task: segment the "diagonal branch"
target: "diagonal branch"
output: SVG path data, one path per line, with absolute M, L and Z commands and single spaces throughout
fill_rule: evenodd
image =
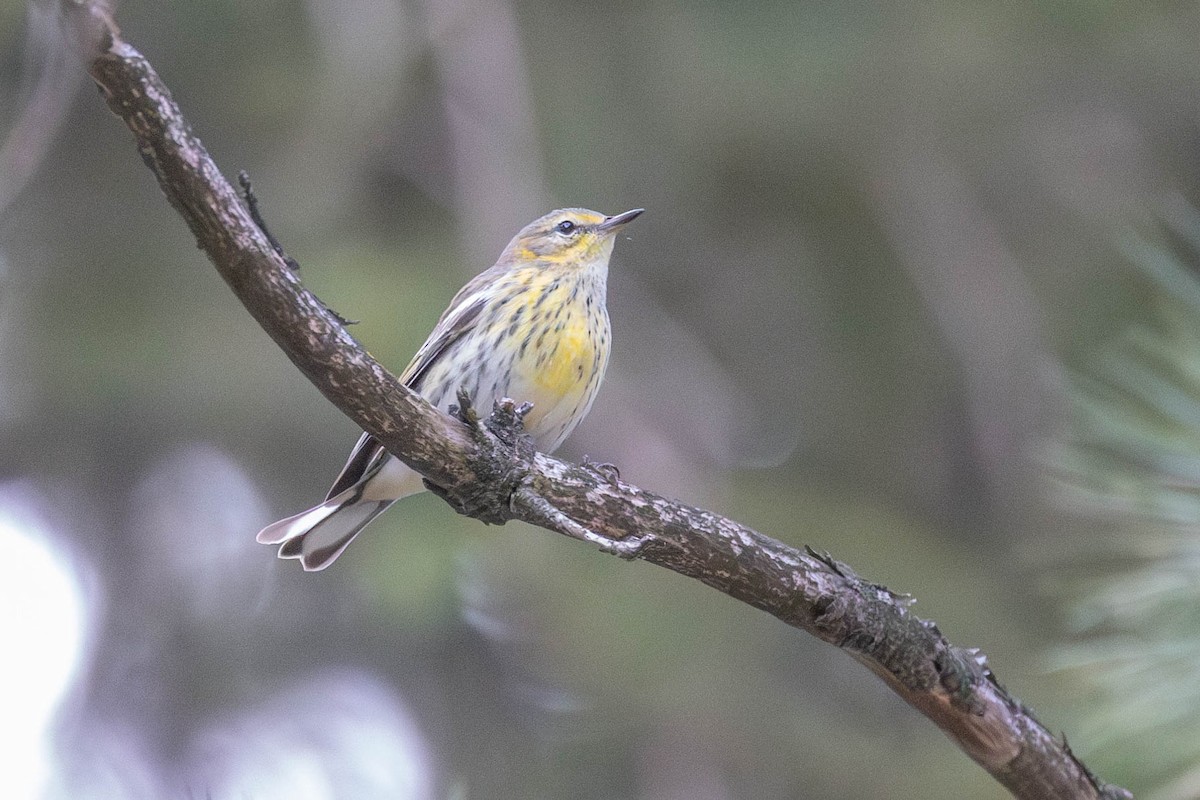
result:
M 795 549 L 721 516 L 642 490 L 592 467 L 573 465 L 531 450 L 519 434 L 519 413 L 500 408 L 482 424 L 445 415 L 405 388 L 352 338 L 337 317 L 299 283 L 214 164 L 147 60 L 122 39 L 100 3 L 62 1 L 82 37 L 93 44 L 86 63 L 112 110 L 133 132 L 139 153 L 222 277 L 257 321 L 326 398 L 422 475 L 457 508 L 487 521 L 521 519 L 649 561 L 698 580 L 840 648 L 881 677 L 889 687 L 940 727 L 960 748 L 1020 798 L 1127 798 L 1127 791 L 1102 782 L 1000 685 L 979 653 L 952 646 L 934 625 L 910 613 L 908 599 L 865 581 L 830 556 Z

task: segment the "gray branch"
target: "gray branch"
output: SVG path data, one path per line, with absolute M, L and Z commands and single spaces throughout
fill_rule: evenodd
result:
M 351 337 L 340 320 L 305 288 L 268 241 L 206 151 L 148 61 L 121 37 L 102 2 L 62 2 L 86 48 L 88 69 L 114 113 L 130 127 L 141 156 L 222 277 L 261 326 L 328 400 L 423 476 L 456 509 L 489 522 L 521 519 L 681 573 L 764 611 L 849 653 L 946 733 L 966 753 L 1019 798 L 1129 798 L 1132 794 L 1099 780 L 1015 698 L 1002 687 L 980 653 L 951 645 L 934 625 L 909 612 L 910 600 L 862 579 L 827 555 L 794 549 L 734 521 L 624 483 L 604 469 L 570 464 L 534 451 L 519 432 L 520 410 L 500 406 L 482 423 L 465 408 L 456 416 L 444 415 L 402 385 Z

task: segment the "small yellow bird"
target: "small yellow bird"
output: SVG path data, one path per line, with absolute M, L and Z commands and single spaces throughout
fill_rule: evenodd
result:
M 459 291 L 401 377 L 402 382 L 444 411 L 455 401 L 458 388 L 467 388 L 476 408 L 488 412 L 495 400 L 505 397 L 534 405 L 523 424 L 540 451 L 553 452 L 589 411 L 606 370 L 612 340 L 605 298 L 608 266 L 618 230 L 644 212 L 638 208 L 610 217 L 583 208 L 555 210 L 524 227 L 508 244 L 494 266 L 476 276 Z M 322 570 L 334 561 L 365 526 L 397 500 L 424 490 L 421 476 L 387 452 L 374 437 L 364 432 L 322 504 L 266 527 L 257 536 L 258 543 L 280 544 L 279 557 L 299 559 L 305 571 Z

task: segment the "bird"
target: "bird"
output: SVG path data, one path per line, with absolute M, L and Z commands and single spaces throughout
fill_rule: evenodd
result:
M 447 411 L 461 388 L 468 392 L 477 408 L 489 408 L 501 398 L 532 404 L 523 424 L 538 450 L 553 453 L 589 412 L 606 371 L 611 348 L 611 329 L 606 303 L 608 267 L 618 233 L 645 210 L 639 207 L 610 217 L 581 207 L 553 210 L 522 228 L 508 243 L 493 266 L 475 276 L 459 290 L 399 379 L 435 406 Z M 374 436 L 363 433 L 321 504 L 262 528 L 256 538 L 259 543 L 279 545 L 279 558 L 299 560 L 304 571 L 321 571 L 335 561 L 362 530 L 396 501 L 424 490 L 423 477 L 385 450 Z

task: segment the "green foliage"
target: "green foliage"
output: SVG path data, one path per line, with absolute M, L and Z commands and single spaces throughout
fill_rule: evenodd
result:
M 1200 572 L 1200 336 L 1200 215 L 1180 202 L 1168 215 L 1169 236 L 1158 242 L 1131 236 L 1123 248 L 1150 282 L 1147 315 L 1104 346 L 1089 368 L 1072 374 L 1069 381 L 1070 422 L 1052 458 L 1060 500 L 1079 515 L 1101 522 L 1092 533 L 1105 539 L 1085 569 L 1072 570 L 1060 585 L 1071 599 L 1071 622 L 1076 642 L 1056 652 L 1055 667 L 1093 700 L 1088 726 L 1075 734 L 1103 759 L 1160 786 L 1162 797 L 1193 797 L 1200 786 L 1200 775 L 1193 767 L 1200 758 Z

